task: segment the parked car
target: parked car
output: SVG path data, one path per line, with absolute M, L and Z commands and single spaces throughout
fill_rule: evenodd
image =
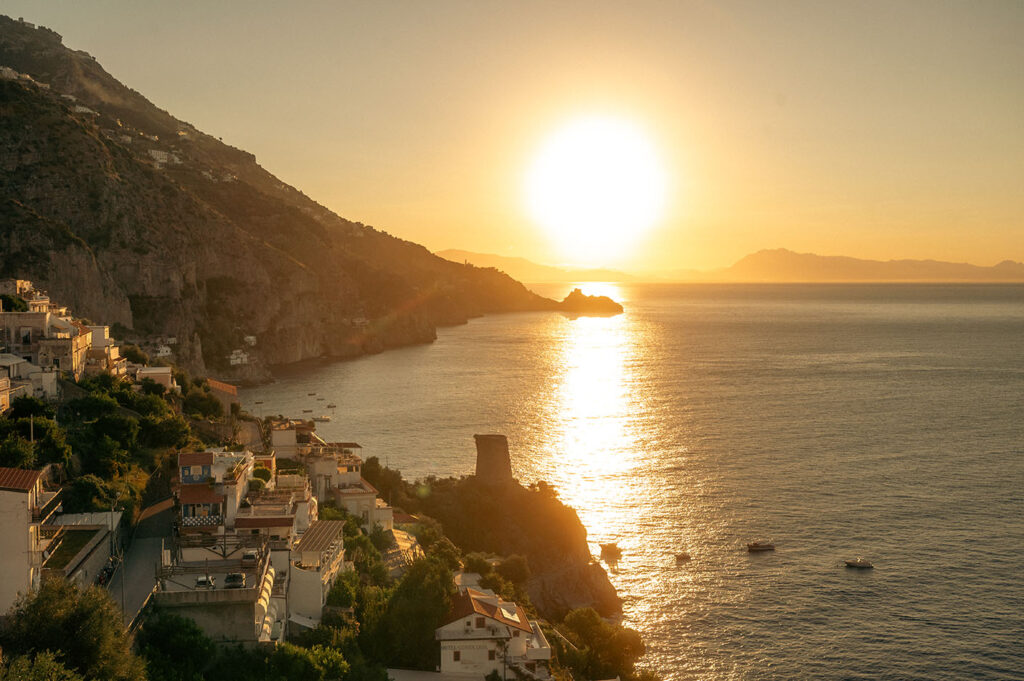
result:
M 212 589 L 216 588 L 214 576 L 208 575 L 201 575 L 196 577 L 195 586 L 196 589 Z
M 246 585 L 246 574 L 239 572 L 229 573 L 225 578 L 225 588 L 244 588 Z
M 241 562 L 242 567 L 257 567 L 259 563 L 259 551 L 255 549 L 244 550 L 242 555 Z

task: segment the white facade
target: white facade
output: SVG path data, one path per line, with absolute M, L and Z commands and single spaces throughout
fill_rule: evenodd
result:
M 19 595 L 39 586 L 45 543 L 40 534 L 40 526 L 59 506 L 59 492 L 49 492 L 43 489 L 43 475 L 40 471 L 0 468 L 0 518 L 4 519 L 0 527 L 0 612 L 6 613 L 15 602 Z
M 517 671 L 530 678 L 549 679 L 548 662 L 551 656 L 551 648 L 537 622 L 528 620 L 525 611 L 518 605 L 501 599 L 492 593 L 467 589 L 453 598 L 453 609 L 446 624 L 435 631 L 435 637 L 440 643 L 441 673 L 472 675 L 479 678 L 493 672 L 504 673 L 506 679 L 516 678 Z
M 349 568 L 344 560 L 343 521 L 318 521 L 313 523 L 292 552 L 289 592 L 289 619 L 305 627 L 314 626 L 320 622 L 327 595 L 339 573 Z

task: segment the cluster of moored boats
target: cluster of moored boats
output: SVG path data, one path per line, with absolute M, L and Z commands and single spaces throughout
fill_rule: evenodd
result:
M 610 563 L 618 562 L 622 555 L 622 551 L 616 542 L 600 544 L 601 558 Z M 755 541 L 746 544 L 747 551 L 751 553 L 774 551 L 776 546 L 771 542 Z M 860 569 L 870 569 L 874 567 L 872 563 L 863 557 L 844 561 L 847 568 Z M 688 562 L 692 559 L 691 555 L 684 551 L 675 554 L 676 564 L 682 564 Z
M 331 415 L 325 414 L 321 414 L 316 416 L 310 417 L 313 421 L 320 422 L 330 422 L 332 418 Z M 331 403 L 325 406 L 333 411 L 336 407 L 336 404 Z M 303 409 L 303 415 L 313 413 L 313 409 Z M 310 397 L 317 395 L 316 392 L 311 392 L 306 395 Z M 316 401 L 325 401 L 324 397 L 318 397 Z

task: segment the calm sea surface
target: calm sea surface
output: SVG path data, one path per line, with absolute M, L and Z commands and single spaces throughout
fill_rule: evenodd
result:
M 866 285 L 589 285 L 624 301 L 626 314 L 610 318 L 570 318 L 553 312 L 490 316 L 440 331 L 436 343 L 307 370 L 241 395 L 253 413 L 332 413 L 335 419 L 317 428 L 328 439 L 351 439 L 411 477 L 472 473 L 475 456 L 472 434 L 501 431 L 510 438 L 514 470 L 522 482 L 551 481 L 586 524 L 595 556 L 600 542 L 618 541 L 624 556 L 610 576 L 624 599 L 625 622 L 643 632 L 649 651 L 643 662 L 671 679 L 838 678 L 1024 678 L 1024 286 Z M 847 570 L 841 561 L 861 555 L 873 561 L 874 571 Z M 747 554 L 746 541 L 774 540 L 775 553 Z M 568 287 L 537 286 L 538 293 L 561 297 Z M 684 549 L 694 560 L 678 567 L 673 555 Z

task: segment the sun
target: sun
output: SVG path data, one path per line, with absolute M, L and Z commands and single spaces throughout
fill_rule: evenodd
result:
M 577 264 L 602 265 L 620 260 L 637 240 L 663 218 L 667 191 L 667 177 L 654 145 L 641 127 L 625 119 L 609 116 L 592 115 L 573 119 L 550 134 L 540 147 L 526 175 L 525 198 L 530 217 L 545 229 L 565 258 Z

